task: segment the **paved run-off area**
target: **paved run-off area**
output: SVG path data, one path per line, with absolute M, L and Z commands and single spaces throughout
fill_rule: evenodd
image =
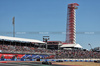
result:
M 72 66 L 100 66 L 100 63 L 90 62 L 65 62 L 61 63 L 56 63 L 59 64 Z M 55 62 L 54 64 L 56 64 Z
M 46 65 L 40 63 L 42 62 L 12 62 L 8 63 L 0 63 L 0 66 L 72 66 L 70 65 L 66 65 L 58 64 Z M 73 66 L 74 66 L 74 65 L 73 64 Z
M 0 66 L 100 66 L 100 63 L 88 62 L 53 62 L 53 64 L 51 65 L 44 65 L 40 63 L 42 62 L 10 62 L 6 63 L 0 63 Z

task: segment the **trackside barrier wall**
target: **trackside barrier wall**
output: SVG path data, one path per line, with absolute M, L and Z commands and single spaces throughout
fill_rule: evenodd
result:
M 40 61 L 54 61 L 61 60 L 65 62 L 93 62 L 99 60 L 100 60 L 100 59 L 40 59 Z M 0 59 L 0 61 L 37 61 L 37 59 Z

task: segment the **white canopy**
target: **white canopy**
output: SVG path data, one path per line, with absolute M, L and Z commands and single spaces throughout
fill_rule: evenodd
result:
M 63 48 L 66 47 L 66 48 L 71 47 L 82 48 L 82 46 L 78 44 L 65 44 L 59 47 Z
M 46 42 L 38 41 L 40 40 L 28 39 L 22 38 L 12 37 L 4 36 L 0 36 L 0 39 L 8 40 L 15 41 L 25 42 L 38 43 L 44 43 Z

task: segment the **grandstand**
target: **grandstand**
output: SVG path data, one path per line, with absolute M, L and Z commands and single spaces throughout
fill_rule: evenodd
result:
M 54 53 L 50 51 L 45 49 L 45 42 L 44 42 L 37 40 L 32 39 L 18 38 L 14 37 L 0 36 L 0 58 L 4 58 L 8 59 L 13 58 L 13 59 L 18 58 L 16 59 L 20 58 L 18 59 L 27 58 L 32 58 L 30 59 L 35 58 L 47 58 L 52 57 L 53 58 L 54 57 Z
M 64 45 L 61 41 L 49 41 L 47 42 L 48 46 L 48 49 L 46 49 L 46 43 L 38 40 L 29 39 L 21 38 L 12 37 L 0 36 L 0 58 L 3 59 L 16 59 L 14 58 L 19 59 L 60 59 L 75 58 L 82 58 L 80 59 L 85 58 L 100 58 L 100 52 L 89 51 L 87 50 L 83 51 L 85 50 L 75 49 L 77 50 L 73 49 L 69 50 L 69 49 L 66 50 L 64 49 L 65 47 L 70 48 L 77 47 L 81 48 L 81 46 L 79 45 L 70 44 L 70 46 L 67 44 L 66 43 L 64 47 Z M 63 46 L 63 49 L 60 48 L 62 48 Z

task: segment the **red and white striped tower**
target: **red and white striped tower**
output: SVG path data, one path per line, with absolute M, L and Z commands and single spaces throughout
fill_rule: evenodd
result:
M 76 3 L 70 3 L 72 4 L 68 4 L 67 18 L 67 24 L 66 37 L 66 43 L 69 44 L 76 44 L 76 22 L 75 9 L 77 9 L 77 5 L 78 6 L 80 5 Z

